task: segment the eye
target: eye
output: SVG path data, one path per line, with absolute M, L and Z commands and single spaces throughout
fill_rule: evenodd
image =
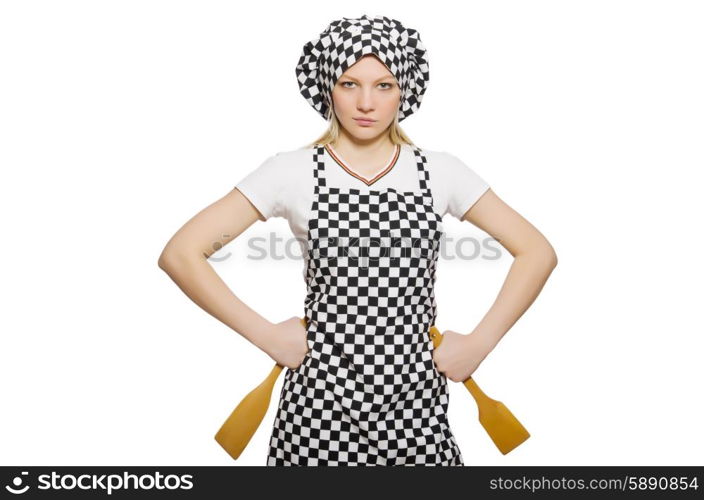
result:
M 348 84 L 354 85 L 355 83 L 351 81 L 341 81 L 340 84 L 343 88 L 353 88 L 351 87 L 345 86 Z M 387 82 L 383 82 L 378 85 L 383 85 L 387 86 L 382 88 L 384 89 L 389 89 L 393 87 L 393 84 Z

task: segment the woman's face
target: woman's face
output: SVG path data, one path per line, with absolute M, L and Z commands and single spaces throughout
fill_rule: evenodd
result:
M 399 110 L 401 91 L 395 78 L 385 65 L 374 55 L 368 54 L 360 59 L 345 71 L 337 81 L 332 92 L 333 108 L 338 120 L 343 128 L 354 137 L 360 139 L 372 139 L 385 131 L 393 122 Z M 369 122 L 360 121 L 362 117 L 373 121 Z

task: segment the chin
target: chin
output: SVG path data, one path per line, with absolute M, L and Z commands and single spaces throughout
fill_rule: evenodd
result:
M 351 124 L 347 128 L 348 132 L 349 131 L 354 135 L 365 137 L 378 134 L 380 130 L 377 121 L 373 126 L 363 127 L 360 126 L 353 120 Z

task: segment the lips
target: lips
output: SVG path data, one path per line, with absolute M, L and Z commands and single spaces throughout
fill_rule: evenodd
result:
M 375 122 L 376 120 L 360 118 L 355 118 L 355 121 L 360 124 L 371 124 Z

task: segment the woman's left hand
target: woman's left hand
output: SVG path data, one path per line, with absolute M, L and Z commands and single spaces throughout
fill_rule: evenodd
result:
M 447 330 L 442 333 L 442 341 L 439 347 L 435 348 L 433 352 L 433 360 L 438 371 L 454 382 L 462 382 L 469 378 L 488 354 L 487 348 L 483 342 L 481 342 L 477 336 L 462 334 L 451 330 Z

